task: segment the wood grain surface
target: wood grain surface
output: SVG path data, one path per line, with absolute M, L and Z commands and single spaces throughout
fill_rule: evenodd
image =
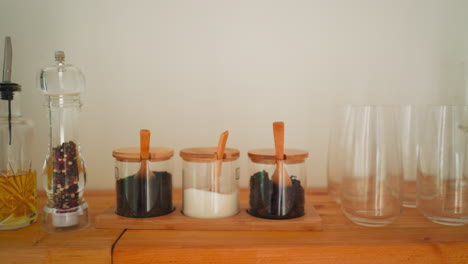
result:
M 247 213 L 248 205 L 246 201 L 242 201 L 240 211 L 237 215 L 229 217 L 217 219 L 201 219 L 185 216 L 181 211 L 181 197 L 174 197 L 175 211 L 170 214 L 158 217 L 144 218 L 131 218 L 119 216 L 115 214 L 115 207 L 111 207 L 96 217 L 96 227 L 101 228 L 139 229 L 176 230 L 204 230 L 233 231 L 237 230 L 242 231 L 270 231 L 274 230 L 279 231 L 318 231 L 322 230 L 322 221 L 311 203 L 305 205 L 306 214 L 302 217 L 285 220 L 278 220 L 264 219 L 252 216 Z
M 49 234 L 41 232 L 39 223 L 18 230 L 0 231 L 0 263 L 136 263 L 308 263 L 439 263 L 468 263 L 468 226 L 450 227 L 434 224 L 427 220 L 415 209 L 404 208 L 401 216 L 395 223 L 383 228 L 358 227 L 343 216 L 338 205 L 333 202 L 323 189 L 308 189 L 307 199 L 313 203 L 322 220 L 323 231 L 220 231 L 150 230 L 95 229 L 95 216 L 115 204 L 114 191 L 86 191 L 85 196 L 90 206 L 91 226 L 87 229 L 78 232 L 58 234 Z M 44 205 L 45 198 L 41 194 L 39 208 Z M 246 199 L 248 191 L 243 189 L 240 195 Z
M 196 147 L 190 148 L 182 149 L 179 154 L 181 158 L 185 161 L 194 162 L 203 162 L 201 163 L 210 162 L 214 162 L 216 159 L 217 147 Z M 238 159 L 240 156 L 240 150 L 233 148 L 225 148 L 223 158 L 223 162 L 233 161 Z
M 114 263 L 275 263 L 435 263 L 468 263 L 468 226 L 450 227 L 438 225 L 428 221 L 415 209 L 404 208 L 401 217 L 391 225 L 381 228 L 361 227 L 352 223 L 343 216 L 338 205 L 322 190 L 308 190 L 307 201 L 312 201 L 322 218 L 323 232 L 294 231 L 288 232 L 274 231 L 194 231 L 142 230 L 127 230 L 114 248 Z M 243 189 L 242 196 L 246 197 L 249 193 Z
M 114 203 L 114 191 L 90 191 L 85 193 L 85 198 L 89 205 L 90 218 L 91 222 L 89 228 L 75 232 L 61 233 L 51 234 L 42 232 L 40 223 L 41 217 L 39 216 L 37 222 L 24 228 L 13 230 L 6 230 L 0 231 L 0 264 L 13 263 L 65 263 L 69 264 L 78 263 L 112 263 L 112 247 L 119 237 L 123 232 L 123 230 L 113 229 L 96 229 L 94 225 L 95 216 Z M 39 194 L 38 211 L 41 212 L 46 200 L 44 193 Z

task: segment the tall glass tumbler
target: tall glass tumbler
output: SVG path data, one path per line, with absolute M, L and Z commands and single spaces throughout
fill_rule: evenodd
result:
M 418 191 L 417 204 L 418 209 L 431 221 L 440 224 L 456 226 L 457 225 L 468 224 L 468 106 L 433 106 L 428 108 L 424 124 L 425 124 L 421 139 L 418 161 L 417 190 Z
M 356 224 L 367 226 L 383 226 L 391 223 L 399 217 L 402 206 L 402 185 L 403 175 L 398 123 L 398 108 L 388 106 L 353 106 L 350 110 L 350 120 L 345 132 L 349 135 L 345 140 L 345 153 L 346 157 L 344 173 L 341 183 L 341 200 L 342 210 L 346 217 Z
M 416 208 L 416 185 L 417 163 L 417 159 L 418 139 L 417 135 L 421 126 L 420 123 L 420 116 L 422 112 L 422 107 L 414 105 L 405 105 L 400 108 L 400 119 L 401 145 L 403 165 L 403 176 L 404 180 L 403 189 L 403 207 Z
M 335 202 L 340 203 L 340 191 L 341 179 L 344 172 L 345 157 L 344 144 L 345 137 L 349 134 L 345 133 L 346 126 L 349 124 L 350 105 L 336 107 L 334 110 L 331 127 L 329 135 L 327 165 L 327 172 L 328 194 L 332 197 Z

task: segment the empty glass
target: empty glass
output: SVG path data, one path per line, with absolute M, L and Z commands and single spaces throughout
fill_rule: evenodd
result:
M 344 132 L 349 120 L 350 106 L 348 105 L 337 107 L 333 113 L 333 117 L 330 131 L 329 136 L 328 149 L 327 172 L 328 192 L 331 197 L 338 203 L 340 203 L 340 188 L 341 180 L 344 170 L 344 164 L 345 160 L 344 151 L 344 139 L 348 134 L 344 133 Z
M 420 127 L 419 120 L 421 108 L 414 105 L 405 105 L 400 108 L 401 145 L 403 166 L 403 176 L 404 180 L 403 189 L 403 207 L 416 208 L 416 183 L 417 161 L 417 150 L 418 146 L 417 141 L 417 134 Z
M 427 108 L 424 129 L 420 135 L 421 139 L 418 161 L 417 190 L 417 207 L 428 219 L 436 223 L 447 225 L 462 225 L 468 223 L 468 114 L 468 106 L 433 106 Z
M 351 106 L 349 114 L 349 123 L 345 130 L 344 148 L 346 157 L 345 166 L 340 189 L 342 210 L 346 217 L 356 224 L 367 226 L 384 226 L 399 218 L 402 206 L 402 181 L 403 175 L 398 122 L 398 108 L 387 106 Z

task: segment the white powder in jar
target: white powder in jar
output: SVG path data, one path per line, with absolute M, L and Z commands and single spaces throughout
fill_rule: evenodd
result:
M 239 212 L 238 193 L 237 191 L 230 194 L 225 194 L 192 188 L 184 189 L 183 198 L 183 213 L 184 215 L 196 218 L 219 218 L 228 217 L 236 214 Z

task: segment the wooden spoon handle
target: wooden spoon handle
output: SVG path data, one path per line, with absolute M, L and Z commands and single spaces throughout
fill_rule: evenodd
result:
M 284 122 L 274 122 L 273 125 L 274 140 L 275 144 L 275 149 L 276 159 L 279 160 L 284 160 Z
M 228 131 L 224 131 L 220 136 L 217 148 L 216 157 L 217 160 L 222 160 L 224 155 L 225 148 L 227 141 L 229 133 Z
M 147 160 L 150 158 L 150 154 L 149 150 L 150 146 L 150 137 L 151 133 L 149 130 L 145 129 L 141 129 L 140 132 L 140 156 L 141 160 Z

